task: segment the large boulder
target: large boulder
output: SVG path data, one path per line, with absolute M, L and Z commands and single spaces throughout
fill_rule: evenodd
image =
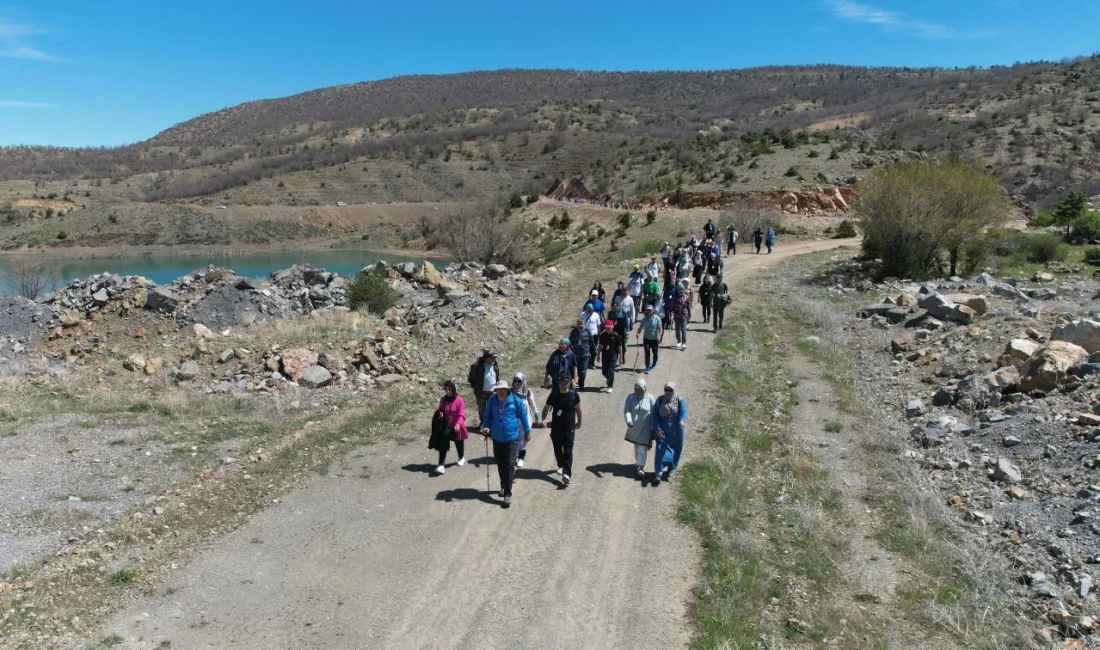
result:
M 413 277 L 414 280 L 422 284 L 432 287 L 438 286 L 443 280 L 443 278 L 439 271 L 428 261 L 424 261 L 422 265 L 418 267 Z
M 319 365 L 314 365 L 303 369 L 298 383 L 304 386 L 312 388 L 319 388 L 327 386 L 332 383 L 333 375 L 325 368 Z
M 1000 283 L 993 288 L 993 292 L 1000 297 L 1015 301 L 1019 303 L 1025 303 L 1029 302 L 1029 297 L 1013 285 L 1006 283 Z
M 302 376 L 302 372 L 308 367 L 317 365 L 318 360 L 318 356 L 317 352 L 304 348 L 293 348 L 283 351 L 282 356 L 282 374 L 294 381 L 298 381 Z
M 988 302 L 984 296 L 963 293 L 946 295 L 946 299 L 951 302 L 968 307 L 974 311 L 978 315 L 984 315 L 988 310 Z
M 505 276 L 509 273 L 508 268 L 500 264 L 491 264 L 486 266 L 483 272 L 486 277 L 491 280 L 499 279 Z
M 988 390 L 1000 393 L 1007 393 L 1016 391 L 1019 387 L 1021 379 L 1020 373 L 1015 366 L 1006 366 L 984 375 L 983 380 Z
M 157 288 L 148 292 L 145 304 L 145 308 L 154 311 L 168 313 L 175 312 L 179 306 L 180 298 L 176 295 L 164 289 Z
M 1050 337 L 1051 341 L 1064 341 L 1072 343 L 1084 349 L 1091 354 L 1100 350 L 1100 323 L 1086 319 L 1081 319 L 1056 327 Z
M 1088 361 L 1089 353 L 1079 346 L 1065 341 L 1052 341 L 1037 351 L 1026 363 L 1023 370 L 1023 378 L 1020 383 L 1020 389 L 1026 392 L 1037 390 L 1048 392 L 1054 390 L 1066 380 L 1071 368 Z
M 973 309 L 965 305 L 956 304 L 940 294 L 933 293 L 919 299 L 919 306 L 934 317 L 943 320 L 948 320 L 963 324 L 969 324 L 976 318 L 977 314 Z
M 1026 361 L 1032 357 L 1039 348 L 1040 344 L 1029 339 L 1012 339 L 1006 347 L 1005 354 L 1015 359 L 1022 361 Z

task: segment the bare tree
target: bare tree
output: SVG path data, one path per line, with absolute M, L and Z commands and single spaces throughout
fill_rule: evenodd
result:
M 527 239 L 522 225 L 517 218 L 510 217 L 507 213 L 486 202 L 451 208 L 440 220 L 435 229 L 436 243 L 445 249 L 459 262 L 504 263 L 510 265 L 518 265 L 524 262 L 523 249 Z
M 30 257 L 20 257 L 11 262 L 7 266 L 0 268 L 0 283 L 11 291 L 30 300 L 35 300 L 39 295 L 50 292 L 56 289 L 60 282 L 60 278 L 56 269 L 47 262 Z

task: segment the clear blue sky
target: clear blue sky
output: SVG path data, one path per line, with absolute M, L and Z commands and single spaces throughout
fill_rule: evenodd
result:
M 606 70 L 717 69 L 777 64 L 827 63 L 912 66 L 985 66 L 1041 59 L 1053 60 L 1100 52 L 1100 0 L 887 0 L 659 1 L 653 0 L 528 3 L 480 0 L 458 2 L 437 0 L 370 2 L 258 0 L 0 0 L 0 144 L 115 145 L 143 140 L 176 123 L 210 111 L 254 99 L 283 96 L 323 86 L 415 73 L 441 73 L 512 67 Z

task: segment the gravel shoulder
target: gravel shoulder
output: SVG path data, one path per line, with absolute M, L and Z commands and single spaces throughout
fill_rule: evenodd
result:
M 258 516 L 176 574 L 164 587 L 115 616 L 101 633 L 123 637 L 122 648 L 208 648 L 324 648 L 687 647 L 694 633 L 687 606 L 699 577 L 700 544 L 695 532 L 676 521 L 678 498 L 675 483 L 653 487 L 632 478 L 630 446 L 623 440 L 622 403 L 635 375 L 623 369 L 614 394 L 586 392 L 581 399 L 587 417 L 576 441 L 574 483 L 563 490 L 553 473 L 553 457 L 546 431 L 536 431 L 525 468 L 519 471 L 514 507 L 504 511 L 485 493 L 484 447 L 479 439 L 469 441 L 470 465 L 430 478 L 431 454 L 421 443 L 383 443 L 353 457 Z M 648 379 L 652 392 L 674 379 L 692 408 L 686 459 L 692 459 L 700 431 L 710 420 L 704 395 L 713 376 L 711 364 L 712 335 L 695 322 L 686 352 L 663 348 L 659 367 Z M 735 283 L 756 270 L 785 258 L 852 242 L 829 241 L 792 244 L 770 256 L 740 255 L 727 262 L 727 277 Z M 590 373 L 590 385 L 602 386 L 602 377 Z M 629 368 L 636 350 L 629 348 L 626 361 Z M 413 432 L 427 427 L 426 415 Z

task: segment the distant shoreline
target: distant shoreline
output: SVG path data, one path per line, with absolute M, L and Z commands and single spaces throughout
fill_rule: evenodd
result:
M 236 257 L 254 255 L 288 253 L 296 251 L 321 252 L 341 252 L 356 251 L 378 255 L 390 255 L 406 258 L 422 258 L 432 260 L 447 259 L 447 255 L 440 251 L 426 251 L 415 249 L 376 248 L 353 246 L 335 246 L 321 242 L 297 244 L 289 243 L 280 247 L 262 246 L 189 246 L 183 247 L 159 245 L 145 246 L 74 247 L 41 249 L 37 248 L 12 251 L 0 251 L 0 260 L 24 258 L 30 256 L 45 256 L 53 260 L 96 260 L 134 258 Z

